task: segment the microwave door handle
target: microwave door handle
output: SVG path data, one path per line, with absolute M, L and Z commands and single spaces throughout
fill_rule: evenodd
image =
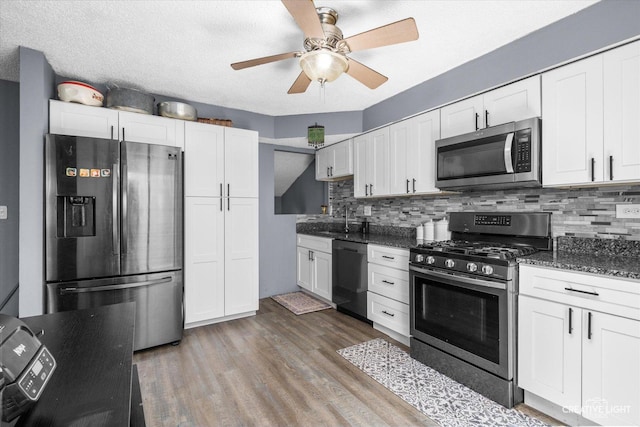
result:
M 512 151 L 514 132 L 508 133 L 505 141 L 504 152 L 504 162 L 507 173 L 514 173 L 512 158 Z

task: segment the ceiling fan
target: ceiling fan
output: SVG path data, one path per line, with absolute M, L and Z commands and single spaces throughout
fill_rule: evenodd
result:
M 305 92 L 312 81 L 318 81 L 323 85 L 334 80 L 344 72 L 371 89 L 375 89 L 388 80 L 388 78 L 346 55 L 352 52 L 416 40 L 419 36 L 414 18 L 408 18 L 345 38 L 341 30 L 335 25 L 338 19 L 338 13 L 333 9 L 326 7 L 315 7 L 313 0 L 282 0 L 282 2 L 304 33 L 304 51 L 296 51 L 258 58 L 231 64 L 232 69 L 237 70 L 292 58 L 299 58 L 302 71 L 288 91 L 289 94 Z

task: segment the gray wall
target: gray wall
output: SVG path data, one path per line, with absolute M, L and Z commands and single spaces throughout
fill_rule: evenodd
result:
M 640 0 L 604 0 L 480 57 L 385 100 L 365 110 L 363 120 L 363 130 L 368 130 L 436 107 L 487 89 L 537 72 L 563 62 L 639 35 L 640 31 Z
M 278 198 L 280 204 L 278 212 L 289 213 L 312 214 L 321 214 L 321 205 L 328 205 L 328 187 L 326 182 L 316 181 L 315 176 L 315 170 L 316 164 L 314 159 L 306 169 L 287 190 L 282 196 Z
M 43 290 L 44 276 L 44 214 L 43 191 L 44 175 L 43 171 L 44 159 L 44 136 L 48 131 L 48 101 L 55 96 L 55 75 L 51 67 L 42 53 L 31 49 L 20 47 L 20 168 L 19 251 L 19 272 L 20 290 L 19 311 L 20 317 L 42 314 L 44 310 L 44 294 Z
M 259 263 L 260 298 L 298 290 L 296 283 L 296 215 L 276 215 L 274 209 L 275 190 L 274 179 L 274 150 L 282 147 L 274 145 L 260 143 L 259 148 Z
M 18 285 L 18 263 L 19 191 L 19 153 L 20 147 L 19 140 L 19 84 L 17 83 L 0 80 L 0 201 L 0 205 L 7 206 L 8 215 L 6 220 L 0 220 L 0 313 L 16 316 L 18 315 L 18 294 L 17 290 L 2 308 L 2 303 Z

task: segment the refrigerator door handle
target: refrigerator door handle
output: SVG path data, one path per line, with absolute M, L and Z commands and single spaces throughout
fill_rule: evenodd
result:
M 154 280 L 137 283 L 122 284 L 91 287 L 81 288 L 76 287 L 72 287 L 60 288 L 60 294 L 88 293 L 93 292 L 98 292 L 116 290 L 129 289 L 155 285 L 171 282 L 174 279 L 170 276 Z
M 120 252 L 119 246 L 118 223 L 118 187 L 117 183 L 119 179 L 118 164 L 113 164 L 112 175 L 112 198 L 113 196 L 112 204 L 113 202 L 112 211 L 112 238 L 113 254 L 117 256 Z
M 128 242 L 127 238 L 128 234 L 128 227 L 127 223 L 128 219 L 127 214 L 128 208 L 127 204 L 128 196 L 127 185 L 128 187 L 127 172 L 127 167 L 125 158 L 123 155 L 122 160 L 122 171 L 121 182 L 122 192 L 121 209 L 122 215 L 121 220 L 122 224 L 121 226 L 122 236 L 121 253 L 125 255 L 128 251 Z

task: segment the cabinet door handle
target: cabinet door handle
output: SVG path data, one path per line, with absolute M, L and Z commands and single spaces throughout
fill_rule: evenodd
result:
M 591 160 L 591 180 L 592 182 L 595 181 L 595 158 L 592 157 Z
M 311 251 L 308 251 L 308 260 L 311 261 Z
M 227 210 L 230 211 L 230 198 L 227 198 Z
M 223 185 L 224 184 L 220 183 L 220 189 L 219 187 L 220 193 L 220 198 L 224 197 L 223 196 Z
M 369 195 L 372 196 L 373 196 L 373 194 L 372 187 L 373 189 L 373 184 L 370 184 Z
M 333 166 L 331 166 L 330 169 L 330 175 L 333 176 Z
M 126 140 L 125 137 L 125 129 L 126 128 L 122 127 L 122 140 L 120 141 L 124 141 Z
M 114 126 L 111 126 L 110 130 L 111 132 L 111 140 L 113 140 L 114 130 Z
M 588 328 L 587 335 L 588 339 L 591 339 L 592 337 L 592 313 L 590 312 L 588 312 Z
M 613 157 L 611 154 L 609 157 L 609 166 L 610 180 L 613 180 Z
M 396 315 L 394 313 L 390 313 L 385 310 L 383 310 L 382 313 L 388 316 L 393 317 Z
M 227 197 L 230 197 L 230 183 L 228 183 L 227 186 Z
M 479 130 L 478 119 L 479 121 L 479 114 L 477 113 L 475 113 L 475 130 Z
M 368 193 L 368 185 L 365 185 L 365 196 L 366 196 L 370 195 Z
M 417 192 L 416 191 L 416 180 L 414 177 L 413 182 L 413 193 Z
M 410 193 L 409 187 L 410 181 L 408 178 L 406 181 L 406 193 Z
M 223 199 L 222 197 L 218 200 L 220 200 L 220 210 L 222 213 L 223 209 Z
M 388 256 L 386 255 L 382 255 L 382 258 L 393 260 L 396 258 L 394 257 Z
M 311 261 L 314 261 L 315 257 L 314 259 L 314 252 L 312 251 L 310 251 Z
M 331 176 L 330 175 L 330 169 L 327 165 L 327 177 Z
M 571 308 L 569 308 L 569 320 L 568 333 L 571 334 L 572 334 L 573 329 L 572 324 L 573 309 Z
M 485 110 L 485 127 L 489 127 L 489 123 L 488 120 L 489 114 L 488 110 Z
M 571 292 L 576 292 L 591 295 L 595 296 L 599 296 L 600 295 L 596 292 L 590 291 L 586 291 L 565 287 L 564 289 Z
M 390 281 L 384 280 L 382 280 L 382 282 L 390 285 L 394 285 L 395 283 Z

